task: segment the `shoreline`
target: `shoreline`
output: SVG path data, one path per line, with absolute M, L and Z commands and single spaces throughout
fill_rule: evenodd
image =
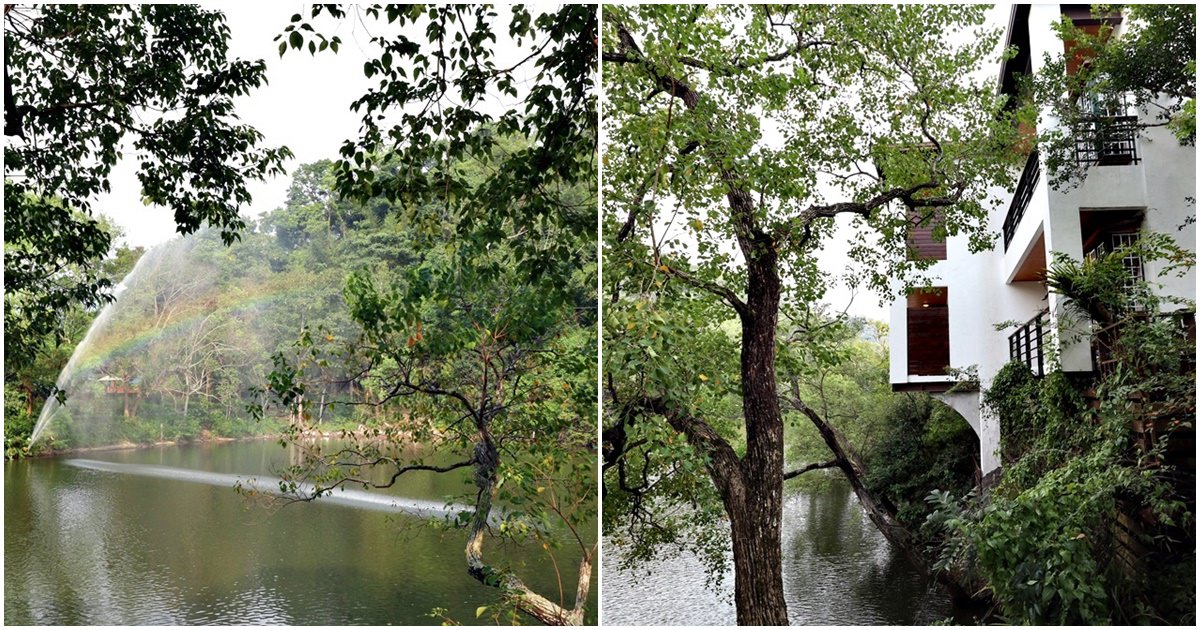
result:
M 246 442 L 262 440 L 277 440 L 283 437 L 284 433 L 269 433 L 238 437 L 209 435 L 188 439 L 161 440 L 145 443 L 126 441 L 108 445 L 96 446 L 73 447 L 62 449 L 51 449 L 33 453 L 22 454 L 18 457 L 6 457 L 6 460 L 49 458 L 99 452 L 126 451 L 172 446 L 201 445 L 236 442 Z M 327 440 L 353 437 L 361 438 L 378 429 L 361 426 L 354 429 L 321 430 L 315 429 L 306 429 L 298 434 L 299 438 L 310 440 L 321 439 Z

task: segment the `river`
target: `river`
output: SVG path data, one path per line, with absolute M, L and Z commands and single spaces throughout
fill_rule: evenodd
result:
M 925 625 L 951 617 L 959 621 L 970 621 L 965 612 L 955 610 L 941 588 L 927 580 L 886 541 L 862 511 L 848 485 L 839 479 L 818 490 L 790 489 L 785 496 L 783 520 L 783 573 L 790 622 L 794 625 Z M 602 608 L 604 625 L 731 625 L 736 623 L 732 573 L 712 590 L 705 587 L 705 569 L 698 558 L 685 554 L 657 560 L 634 570 L 620 569 L 620 551 L 607 544 L 604 552 Z
M 320 501 L 270 509 L 233 491 L 234 479 L 268 475 L 295 454 L 268 440 L 91 453 L 85 456 L 10 461 L 4 467 L 4 625 L 136 625 L 251 624 L 336 625 L 440 624 L 443 618 L 430 616 L 435 608 L 445 609 L 444 617 L 463 623 L 491 622 L 486 613 L 476 620 L 476 608 L 496 602 L 497 590 L 478 583 L 466 573 L 463 552 L 466 531 L 428 526 L 428 517 L 470 487 L 469 470 L 442 475 L 420 472 L 405 474 L 396 487 L 367 496 L 351 493 L 337 503 Z M 519 546 L 491 539 L 484 546 L 490 564 L 514 569 L 534 589 L 558 602 L 559 586 L 552 561 L 540 545 Z M 554 558 L 569 583 L 563 585 L 564 599 L 573 602 L 578 554 L 565 544 Z M 596 621 L 595 587 L 586 620 Z

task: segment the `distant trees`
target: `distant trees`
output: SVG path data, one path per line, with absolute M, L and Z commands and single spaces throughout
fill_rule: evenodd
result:
M 32 361 L 48 336 L 62 330 L 62 318 L 75 305 L 93 309 L 107 300 L 111 281 L 98 273 L 96 264 L 110 249 L 110 236 L 90 214 L 92 200 L 109 189 L 109 174 L 127 146 L 132 146 L 145 201 L 171 208 L 181 233 L 191 233 L 205 223 L 218 227 L 227 243 L 245 226 L 237 210 L 251 199 L 245 181 L 280 173 L 289 150 L 262 147 L 259 132 L 236 121 L 232 100 L 263 84 L 265 64 L 227 58 L 229 32 L 221 13 L 189 5 L 4 5 L 5 68 L 4 123 L 5 135 L 5 369 Z

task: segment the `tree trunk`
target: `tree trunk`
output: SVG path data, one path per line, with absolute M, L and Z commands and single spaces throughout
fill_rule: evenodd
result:
M 781 550 L 781 504 L 761 500 L 775 493 L 765 486 L 751 483 L 746 485 L 747 491 L 741 503 L 725 502 L 729 514 L 734 561 L 735 599 L 738 625 L 788 625 L 787 610 L 782 581 Z
M 783 424 L 776 388 L 775 360 L 776 356 L 775 338 L 780 291 L 776 254 L 768 239 L 756 236 L 749 244 L 747 305 L 741 317 L 742 329 L 741 367 L 743 410 L 746 429 L 747 452 L 741 463 L 741 491 L 726 492 L 725 505 L 730 518 L 735 570 L 735 600 L 739 625 L 788 625 L 782 577 L 781 536 L 783 466 Z
M 468 573 L 483 584 L 500 588 L 515 607 L 546 625 L 582 625 L 587 596 L 590 588 L 591 566 L 590 554 L 585 552 L 580 562 L 575 607 L 570 609 L 553 602 L 530 589 L 512 572 L 498 570 L 486 564 L 483 557 L 483 540 L 489 528 L 488 522 L 496 492 L 496 471 L 499 465 L 499 453 L 487 430 L 481 428 L 474 452 L 474 480 L 478 490 L 475 509 L 465 551 Z

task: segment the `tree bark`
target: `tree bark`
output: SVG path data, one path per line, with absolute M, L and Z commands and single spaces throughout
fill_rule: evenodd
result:
M 747 257 L 748 280 L 747 307 L 741 317 L 742 329 L 741 371 L 743 412 L 747 435 L 747 453 L 740 463 L 743 493 L 728 493 L 724 501 L 730 518 L 735 570 L 735 600 L 739 625 L 788 625 L 782 577 L 781 534 L 783 471 L 783 422 L 777 394 L 775 369 L 776 349 L 775 339 L 780 290 L 776 253 L 765 236 L 751 234 L 742 245 Z M 735 213 L 740 214 L 749 201 L 740 190 L 728 194 Z

